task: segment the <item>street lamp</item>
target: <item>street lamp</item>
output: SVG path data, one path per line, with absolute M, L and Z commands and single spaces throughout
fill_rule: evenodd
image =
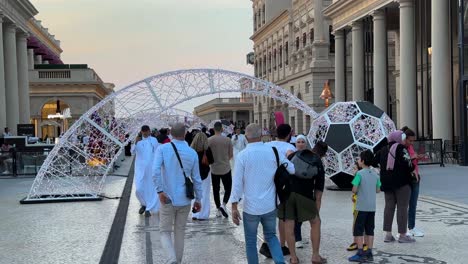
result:
M 322 92 L 320 96 L 321 99 L 325 100 L 325 107 L 328 107 L 329 105 L 329 99 L 335 98 L 334 97 L 330 89 L 329 85 L 329 81 L 326 81 L 324 85 L 323 91 Z

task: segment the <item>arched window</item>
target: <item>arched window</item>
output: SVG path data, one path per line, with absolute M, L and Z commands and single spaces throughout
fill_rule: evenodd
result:
M 287 41 L 285 44 L 285 64 L 287 67 L 289 60 L 288 62 L 289 56 L 289 50 L 288 46 L 289 48 L 289 44 Z
M 277 51 L 278 50 L 274 49 L 273 56 L 273 67 L 276 72 L 277 66 Z
M 283 47 L 284 46 L 280 45 L 279 52 L 279 68 L 282 68 L 282 58 L 283 60 L 282 56 L 283 52 L 282 53 Z
M 299 50 L 300 46 L 300 38 L 298 37 L 296 37 L 296 44 L 295 42 L 296 46 L 296 51 Z
M 307 33 L 303 33 L 303 47 L 305 47 L 307 43 Z
M 335 36 L 331 33 L 333 33 L 333 28 L 331 24 L 329 27 L 329 31 L 330 47 L 330 53 L 333 54 L 335 53 Z
M 268 72 L 270 72 L 271 74 L 272 69 L 271 65 L 272 61 L 272 54 L 273 53 L 269 52 L 268 59 Z
M 314 41 L 314 29 L 312 29 L 314 28 L 310 29 L 310 31 L 309 35 L 311 43 Z

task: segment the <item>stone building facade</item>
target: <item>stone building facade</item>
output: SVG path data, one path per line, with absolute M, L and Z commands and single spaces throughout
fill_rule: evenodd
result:
M 274 83 L 286 89 L 319 111 L 324 108 L 324 101 L 319 97 L 327 81 L 333 86 L 334 79 L 334 45 L 330 45 L 334 40 L 331 34 L 331 21 L 323 17 L 323 8 L 329 5 L 332 1 L 322 0 L 252 0 L 254 17 L 253 34 L 251 38 L 254 43 L 254 51 L 255 57 L 254 62 L 255 76 Z M 306 115 L 299 110 L 293 108 L 269 98 L 261 96 L 253 96 L 254 108 L 254 122 L 265 128 L 271 127 L 270 117 L 273 112 L 282 111 L 286 122 L 291 124 L 297 133 L 307 133 L 310 127 L 311 121 L 310 116 Z

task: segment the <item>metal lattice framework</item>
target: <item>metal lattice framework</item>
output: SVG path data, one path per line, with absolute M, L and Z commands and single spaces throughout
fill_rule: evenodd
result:
M 50 153 L 40 169 L 28 195 L 23 202 L 32 202 L 56 200 L 97 199 L 103 188 L 106 176 L 111 171 L 114 162 L 122 151 L 125 145 L 135 138 L 142 124 L 147 124 L 153 127 L 164 127 L 180 118 L 181 114 L 175 107 L 194 98 L 221 93 L 238 92 L 270 97 L 290 106 L 301 110 L 313 119 L 319 115 L 304 102 L 277 85 L 243 74 L 224 70 L 204 69 L 195 69 L 170 72 L 153 76 L 128 86 L 110 95 L 86 112 L 64 135 Z M 76 142 L 75 137 L 84 135 L 89 136 L 89 143 L 85 145 Z
M 318 140 L 324 141 L 330 146 L 324 161 L 327 176 L 336 184 L 340 187 L 349 187 L 351 182 L 350 177 L 354 177 L 354 169 L 355 163 L 361 152 L 367 149 L 374 151 L 386 137 L 391 132 L 395 130 L 395 125 L 388 115 L 374 105 L 368 102 L 339 102 L 332 105 L 322 113 L 312 123 L 308 138 L 313 147 Z

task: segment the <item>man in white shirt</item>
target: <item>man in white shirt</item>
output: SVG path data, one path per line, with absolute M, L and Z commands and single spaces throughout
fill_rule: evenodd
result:
M 233 167 L 235 167 L 235 160 L 237 156 L 237 154 L 241 152 L 246 147 L 248 142 L 247 141 L 244 134 L 243 136 L 240 132 L 241 131 L 240 128 L 237 127 L 235 130 L 235 135 L 233 135 L 231 140 L 233 147 Z
M 296 152 L 296 148 L 291 144 L 289 143 L 292 133 L 292 127 L 288 124 L 281 124 L 276 128 L 277 136 L 277 140 L 275 141 L 268 142 L 267 145 L 274 147 L 278 150 L 279 155 L 286 158 L 293 153 Z M 279 236 L 281 245 L 284 255 L 289 255 L 289 250 L 286 246 L 285 223 L 284 221 L 279 221 L 278 227 L 279 231 Z M 268 247 L 266 243 L 263 243 L 261 247 L 260 252 L 267 257 L 270 257 L 268 251 Z
M 234 171 L 233 186 L 230 201 L 232 204 L 232 219 L 237 226 L 243 218 L 244 231 L 245 235 L 247 260 L 249 264 L 258 264 L 257 241 L 257 231 L 259 223 L 262 222 L 264 236 L 270 248 L 271 254 L 275 263 L 285 263 L 281 246 L 276 235 L 276 191 L 274 181 L 274 177 L 277 167 L 276 157 L 272 148 L 261 141 L 262 134 L 262 130 L 260 126 L 256 124 L 249 124 L 246 129 L 246 137 L 249 143 L 244 151 L 238 154 Z M 280 163 L 288 163 L 287 169 L 292 175 L 295 171 L 294 165 L 290 162 L 284 156 L 280 156 Z M 238 208 L 238 204 L 243 196 L 244 197 L 243 204 L 243 215 L 241 218 Z
M 3 136 L 4 138 L 11 137 L 12 135 L 8 127 L 5 127 L 4 129 Z
M 184 174 L 192 180 L 195 193 L 195 200 L 192 212 L 199 212 L 201 209 L 202 189 L 202 181 L 200 176 L 198 156 L 194 149 L 189 146 L 185 140 L 186 129 L 184 123 L 176 123 L 172 128 L 173 142 L 161 145 L 157 150 L 153 168 L 153 177 L 161 204 L 159 225 L 161 237 L 161 243 L 169 258 L 169 263 L 182 263 L 184 247 L 185 229 L 191 206 L 191 200 L 186 195 L 185 178 Z M 182 163 L 183 172 L 176 153 L 174 149 L 175 147 Z M 172 239 L 172 233 L 174 233 L 174 242 Z
M 146 218 L 147 217 L 151 216 L 151 212 L 157 212 L 159 209 L 159 203 L 152 178 L 152 169 L 154 157 L 159 144 L 156 139 L 150 136 L 151 131 L 148 125 L 143 125 L 141 131 L 135 141 L 135 143 L 132 147 L 132 154 L 136 154 L 134 171 L 135 175 L 135 179 L 136 195 L 141 205 L 139 212 L 139 214 L 145 213 Z

